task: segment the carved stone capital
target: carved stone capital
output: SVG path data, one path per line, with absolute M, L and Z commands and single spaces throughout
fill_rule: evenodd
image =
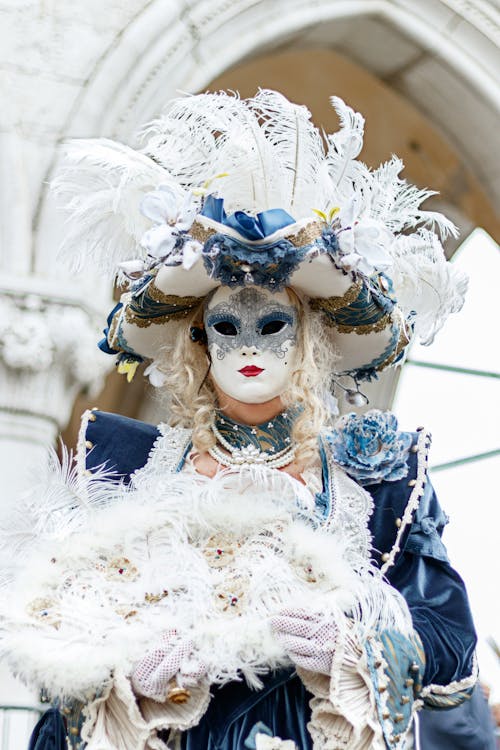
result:
M 70 413 L 75 396 L 82 390 L 94 395 L 101 389 L 104 377 L 112 365 L 110 359 L 97 348 L 98 331 L 100 326 L 95 314 L 76 301 L 51 298 L 47 295 L 34 293 L 23 294 L 18 291 L 3 291 L 0 297 L 0 410 L 44 417 L 56 423 L 59 428 L 65 425 Z

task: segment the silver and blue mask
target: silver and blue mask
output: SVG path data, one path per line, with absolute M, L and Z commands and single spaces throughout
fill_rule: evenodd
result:
M 296 345 L 298 320 L 296 307 L 273 300 L 272 295 L 253 288 L 245 288 L 230 295 L 228 299 L 211 307 L 209 302 L 204 312 L 204 322 L 209 349 L 216 344 L 217 358 L 222 360 L 228 352 L 245 348 L 261 351 L 270 350 L 279 358 L 284 358 L 290 345 Z

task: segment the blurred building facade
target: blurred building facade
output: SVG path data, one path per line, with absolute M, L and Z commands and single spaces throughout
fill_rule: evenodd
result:
M 0 463 L 2 478 L 0 514 L 6 513 L 28 481 L 27 466 L 36 466 L 62 430 L 71 444 L 82 407 L 89 403 L 145 419 L 155 408 L 139 382 L 128 388 L 113 375 L 104 380 L 111 364 L 94 345 L 111 300 L 110 282 L 91 275 L 76 278 L 60 265 L 56 253 L 65 227 L 49 195 L 48 184 L 57 166 L 59 144 L 66 138 L 104 136 L 135 145 L 137 128 L 155 116 L 167 100 L 179 93 L 232 88 L 247 96 L 260 87 L 275 88 L 311 109 L 315 123 L 333 131 L 337 121 L 327 99 L 334 92 L 367 116 L 366 144 L 361 158 L 373 166 L 397 153 L 406 163 L 405 177 L 422 187 L 429 186 L 441 192 L 434 205 L 452 217 L 465 234 L 478 225 L 498 239 L 500 232 L 494 209 L 500 198 L 498 111 L 500 107 L 499 62 L 500 11 L 495 1 L 479 0 L 173 0 L 0 0 L 0 80 L 3 97 L 0 118 Z M 32 713 L 14 709 L 3 713 L 2 750 L 22 747 Z M 0 704 L 37 708 L 37 698 L 6 678 L 0 685 Z M 372 405 L 386 407 L 392 402 L 395 374 L 383 377 L 372 392 Z

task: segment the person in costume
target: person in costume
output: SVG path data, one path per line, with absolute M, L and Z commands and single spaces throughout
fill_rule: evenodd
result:
M 414 712 L 423 706 L 448 709 L 468 698 L 476 681 L 474 630 L 463 583 L 451 567 L 440 537 L 446 521 L 426 474 L 429 434 L 399 432 L 394 415 L 373 410 L 337 418 L 331 391 L 342 392 L 353 406 L 366 402 L 358 384 L 400 360 L 414 332 L 429 342 L 449 314 L 461 306 L 466 281 L 446 264 L 438 235 L 456 231 L 443 216 L 419 209 L 430 191 L 420 191 L 400 179 L 401 163 L 396 158 L 372 172 L 357 159 L 363 141 L 363 118 L 334 97 L 342 128 L 323 140 L 308 111 L 275 92 L 262 90 L 252 100 L 222 93 L 176 99 L 146 131 L 147 146 L 139 152 L 107 140 L 74 141 L 55 186 L 72 214 L 67 244 L 129 285 L 110 315 L 101 349 L 118 356 L 118 368 L 130 379 L 143 361 L 151 382 L 168 395 L 171 420 L 157 427 L 93 410 L 83 416 L 76 465 L 53 466 L 23 511 L 22 534 L 16 536 L 16 561 L 2 606 L 3 650 L 15 672 L 52 695 L 59 710 L 48 712 L 33 735 L 32 750 L 47 750 L 50 737 L 68 735 L 70 747 L 92 750 L 271 750 L 403 749 Z

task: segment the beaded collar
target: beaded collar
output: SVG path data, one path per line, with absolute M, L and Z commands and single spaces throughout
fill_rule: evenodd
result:
M 235 449 L 241 449 L 252 445 L 260 452 L 265 452 L 269 454 L 277 454 L 291 447 L 291 433 L 295 419 L 298 414 L 297 408 L 291 408 L 282 412 L 270 420 L 258 425 L 247 425 L 236 422 L 221 412 L 216 412 L 215 427 L 220 436 Z

